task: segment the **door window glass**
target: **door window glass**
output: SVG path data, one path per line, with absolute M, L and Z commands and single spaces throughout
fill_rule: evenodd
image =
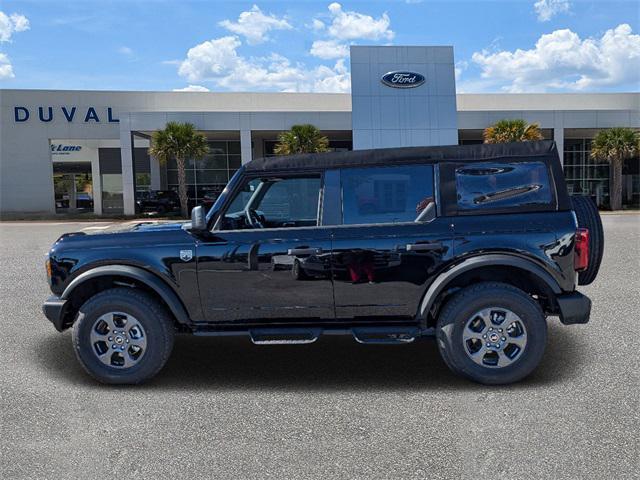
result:
M 552 196 L 547 168 L 543 162 L 522 162 L 518 163 L 480 163 L 457 168 L 456 173 L 457 201 L 460 210 L 479 210 L 526 206 L 540 204 L 549 204 L 552 200 Z
M 222 229 L 263 228 L 290 228 L 317 225 L 319 195 L 320 189 L 320 176 L 312 177 L 278 178 L 254 179 L 246 183 L 232 201 L 223 220 Z M 249 213 L 252 218 L 246 218 Z
M 343 224 L 364 224 L 411 222 L 416 220 L 427 206 L 434 201 L 433 178 L 433 167 L 422 165 L 410 166 L 365 168 L 345 169 L 341 170 L 341 180 L 343 207 Z

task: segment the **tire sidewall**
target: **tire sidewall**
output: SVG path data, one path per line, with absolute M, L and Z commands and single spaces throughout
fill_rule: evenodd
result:
M 139 383 L 153 376 L 165 362 L 165 347 L 167 340 L 166 336 L 174 332 L 166 332 L 160 319 L 155 318 L 151 309 L 126 295 L 115 292 L 104 294 L 99 294 L 89 300 L 80 308 L 73 330 L 73 341 L 75 353 L 83 367 L 95 378 L 104 383 Z M 140 323 L 145 333 L 147 344 L 145 353 L 136 364 L 128 368 L 111 367 L 102 363 L 95 353 L 90 341 L 91 330 L 97 320 L 103 315 L 111 312 L 122 312 L 132 316 Z M 171 345 L 173 339 L 171 334 Z
M 498 288 L 493 292 L 486 291 L 474 298 L 466 298 L 454 305 L 445 318 L 441 317 L 437 334 L 439 347 L 449 366 L 459 374 L 478 382 L 488 384 L 499 384 L 515 382 L 525 377 L 533 371 L 542 359 L 546 345 L 547 329 L 546 322 L 540 308 L 523 292 L 519 295 L 509 289 Z M 527 334 L 527 343 L 524 350 L 512 364 L 502 368 L 490 367 L 484 367 L 474 362 L 466 352 L 462 338 L 464 329 L 468 320 L 475 314 L 483 309 L 492 307 L 508 309 L 520 317 Z

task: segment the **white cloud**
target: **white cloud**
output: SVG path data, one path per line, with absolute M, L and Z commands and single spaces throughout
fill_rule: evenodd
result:
M 569 0 L 537 0 L 534 4 L 534 9 L 538 17 L 538 20 L 543 22 L 551 20 L 552 17 L 560 13 L 564 13 L 568 12 L 570 8 L 570 4 Z
M 173 89 L 174 92 L 208 92 L 210 91 L 207 87 L 199 85 L 189 85 L 186 87 Z
M 329 59 L 344 58 L 349 56 L 349 46 L 336 40 L 318 40 L 313 42 L 310 52 L 310 54 L 316 57 L 324 59 Z
M 195 46 L 187 52 L 187 56 L 180 65 L 178 73 L 191 82 L 211 82 L 217 87 L 234 91 L 252 91 L 256 90 L 336 92 L 347 92 L 350 86 L 350 77 L 343 60 L 338 60 L 333 67 L 323 66 L 309 68 L 303 64 L 293 64 L 285 57 L 274 53 L 266 57 L 244 57 L 236 51 L 242 44 L 237 37 L 229 36 L 207 41 Z
M 316 31 L 320 31 L 324 29 L 325 27 L 325 25 L 321 20 L 317 19 L 313 19 L 312 22 L 311 26 L 310 26 L 312 30 Z
M 15 13 L 8 15 L 1 11 L 0 12 L 0 42 L 10 42 L 13 34 L 17 32 L 21 32 L 29 29 L 29 20 L 23 15 Z
M 357 39 L 378 40 L 392 40 L 395 35 L 393 31 L 389 29 L 390 23 L 390 19 L 386 12 L 381 15 L 377 20 L 371 16 L 357 12 L 351 11 L 343 11 L 342 6 L 335 2 L 330 4 L 328 8 L 332 18 L 331 24 L 328 28 L 328 32 L 331 37 L 341 40 L 353 40 Z
M 637 89 L 640 84 L 640 35 L 633 34 L 629 24 L 620 24 L 615 28 L 606 31 L 601 38 L 589 38 L 581 39 L 579 35 L 568 29 L 557 30 L 541 36 L 536 43 L 534 48 L 528 50 L 500 51 L 493 53 L 487 51 L 475 52 L 471 60 L 481 68 L 481 76 L 489 86 L 498 87 L 505 91 L 514 92 L 561 90 L 584 91 L 616 86 L 630 86 Z
M 123 46 L 118 49 L 118 53 L 123 54 L 121 55 L 129 56 L 133 55 L 134 52 L 133 51 L 130 47 L 124 46 Z
M 229 71 L 235 69 L 240 60 L 236 50 L 242 43 L 236 36 L 226 36 L 216 39 L 206 41 L 188 50 L 186 59 L 181 62 L 178 72 L 181 76 L 185 77 L 190 81 L 194 82 L 209 78 L 218 77 Z
M 269 39 L 267 33 L 272 30 L 289 30 L 293 28 L 284 17 L 280 18 L 272 14 L 264 14 L 257 5 L 253 5 L 251 10 L 242 12 L 239 16 L 237 23 L 227 20 L 219 22 L 219 25 L 227 29 L 233 33 L 244 36 L 248 44 L 253 45 L 265 42 Z
M 0 80 L 8 79 L 15 77 L 12 66 L 9 59 L 7 55 L 3 53 L 0 53 Z

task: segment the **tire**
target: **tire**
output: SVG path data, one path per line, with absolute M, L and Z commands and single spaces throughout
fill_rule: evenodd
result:
M 528 376 L 537 366 L 543 357 L 547 335 L 547 328 L 545 317 L 539 304 L 523 291 L 510 285 L 496 282 L 483 282 L 465 288 L 456 293 L 445 305 L 439 316 L 436 333 L 437 344 L 443 360 L 453 372 L 481 384 L 492 385 L 506 384 L 516 382 Z M 510 333 L 500 339 L 505 340 L 500 349 L 487 348 L 481 333 L 490 333 L 487 328 L 479 330 L 481 350 L 474 354 L 468 353 L 469 345 L 478 341 L 464 340 L 463 334 L 468 335 L 468 323 L 478 318 L 477 314 L 488 311 L 500 318 L 500 312 L 509 311 L 517 316 L 517 320 L 509 323 L 513 326 L 513 338 Z M 507 331 L 506 323 L 496 325 L 489 319 L 487 327 L 497 330 L 502 326 Z M 491 365 L 494 357 L 507 364 L 503 366 Z M 511 344 L 515 341 L 525 342 L 521 350 Z M 525 337 L 515 335 L 520 331 L 520 327 L 524 328 Z M 506 354 L 514 355 L 513 359 L 507 358 Z M 515 317 L 505 315 L 506 318 L 515 319 Z
M 299 259 L 295 258 L 292 267 L 292 275 L 295 280 L 308 280 L 310 277 L 304 270 Z
M 168 359 L 172 350 L 174 341 L 174 322 L 164 307 L 152 297 L 144 292 L 130 288 L 115 288 L 100 292 L 85 302 L 80 308 L 73 328 L 72 337 L 76 357 L 87 372 L 98 381 L 108 384 L 140 384 L 155 376 L 162 368 Z M 116 329 L 107 327 L 109 320 L 114 324 Z M 106 343 L 107 350 L 101 355 L 98 350 L 103 349 Z M 133 344 L 144 342 L 144 349 Z M 123 353 L 118 350 L 123 346 L 127 348 Z M 125 362 L 125 354 L 128 365 L 117 365 Z M 127 322 L 122 326 L 117 326 L 123 322 Z M 122 346 L 116 345 L 117 340 Z M 129 349 L 140 348 L 136 351 Z M 114 332 L 121 335 L 114 336 Z
M 594 281 L 598 273 L 603 255 L 604 249 L 604 233 L 601 219 L 597 208 L 593 201 L 588 197 L 575 195 L 571 197 L 573 209 L 576 215 L 579 227 L 589 229 L 589 265 L 587 269 L 578 273 L 578 285 L 589 285 Z

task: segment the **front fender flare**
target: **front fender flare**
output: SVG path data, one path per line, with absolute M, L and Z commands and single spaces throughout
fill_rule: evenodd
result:
M 469 258 L 457 264 L 440 274 L 429 287 L 422 300 L 418 314 L 418 319 L 425 320 L 439 294 L 442 293 L 450 282 L 460 275 L 471 270 L 488 266 L 507 266 L 519 268 L 527 271 L 541 279 L 550 289 L 555 294 L 561 294 L 562 290 L 556 279 L 548 272 L 530 260 L 513 255 L 501 254 L 487 254 Z
M 107 265 L 94 268 L 84 272 L 70 282 L 61 295 L 61 299 L 65 300 L 69 299 L 74 289 L 89 280 L 104 276 L 117 276 L 130 278 L 138 281 L 146 285 L 158 294 L 167 305 L 177 321 L 182 324 L 189 324 L 190 320 L 189 316 L 184 306 L 176 293 L 167 283 L 157 276 L 141 268 L 127 265 Z

